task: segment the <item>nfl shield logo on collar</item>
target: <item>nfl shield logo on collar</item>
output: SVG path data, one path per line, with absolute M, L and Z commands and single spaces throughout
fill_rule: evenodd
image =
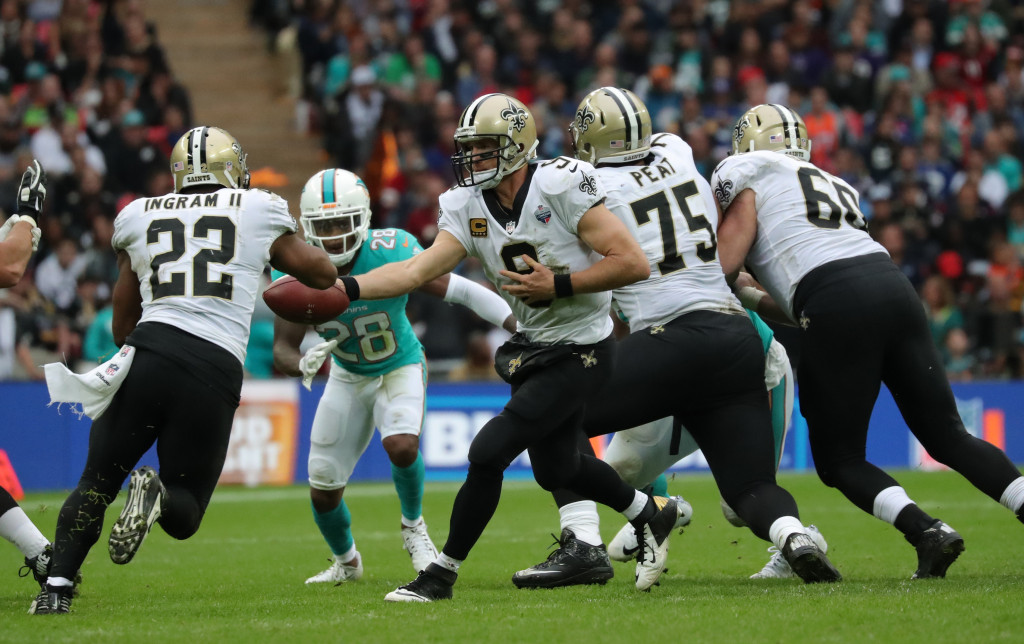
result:
M 551 217 L 551 210 L 544 206 L 540 205 L 535 213 L 535 217 L 540 223 L 547 224 Z
M 518 223 L 514 221 L 510 221 L 506 223 L 505 227 L 506 231 L 508 234 L 512 234 L 516 227 L 516 223 Z

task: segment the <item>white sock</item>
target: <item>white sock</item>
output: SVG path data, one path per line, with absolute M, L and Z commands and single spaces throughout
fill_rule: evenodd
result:
M 1018 477 L 1007 486 L 1000 498 L 1000 503 L 1015 513 L 1020 511 L 1024 505 L 1024 477 Z
M 800 520 L 792 516 L 783 516 L 775 520 L 770 527 L 769 532 L 769 537 L 773 544 L 781 550 L 785 545 L 790 535 L 797 533 L 805 533 L 804 527 Z
M 438 556 L 433 563 L 434 563 L 452 572 L 457 573 L 459 568 L 463 562 L 463 560 L 454 559 L 446 555 L 442 552 Z
M 353 540 L 353 545 L 345 553 L 336 556 L 336 559 L 341 562 L 346 564 L 351 561 L 356 557 L 358 553 L 356 549 L 355 543 Z
M 402 515 L 401 519 L 401 523 L 403 527 L 414 527 L 418 525 L 423 522 L 422 514 L 421 516 L 415 519 L 408 519 Z
M 873 502 L 873 515 L 877 518 L 890 524 L 894 525 L 897 517 L 904 508 L 915 503 L 908 496 L 903 488 L 899 486 L 891 486 L 878 493 Z
M 61 587 L 69 587 L 74 585 L 72 581 L 62 577 L 49 577 L 47 580 L 47 585 Z
M 603 543 L 599 531 L 599 518 L 595 501 L 585 500 L 568 504 L 559 508 L 561 526 L 563 530 L 568 529 L 572 530 L 578 540 L 593 546 L 599 546 Z
M 621 513 L 626 517 L 628 521 L 632 521 L 637 518 L 646 506 L 649 496 L 639 491 L 635 491 L 634 501 Z
M 27 516 L 20 506 L 15 506 L 0 516 L 0 534 L 16 546 L 26 558 L 31 558 L 40 554 L 49 542 Z

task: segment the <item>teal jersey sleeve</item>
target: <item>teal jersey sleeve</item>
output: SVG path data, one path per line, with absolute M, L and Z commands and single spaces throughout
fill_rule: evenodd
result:
M 334 362 L 348 371 L 361 375 L 376 376 L 388 373 L 404 365 L 425 362 L 423 348 L 415 334 L 406 314 L 407 295 L 383 300 L 358 300 L 336 319 L 313 327 L 326 340 L 341 336 L 341 340 L 333 353 Z M 423 250 L 414 236 L 402 229 L 380 229 L 370 231 L 353 264 L 350 275 L 358 276 L 386 264 L 409 259 Z M 275 280 L 285 274 L 275 270 L 272 275 Z
M 763 348 L 766 354 L 768 351 L 773 338 L 773 332 L 757 313 L 749 309 L 745 309 L 748 313 L 750 318 L 762 341 Z

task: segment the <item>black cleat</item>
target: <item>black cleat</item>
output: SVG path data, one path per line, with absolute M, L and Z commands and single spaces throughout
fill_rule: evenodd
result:
M 117 564 L 128 564 L 138 551 L 153 525 L 160 516 L 162 502 L 166 494 L 166 490 L 161 482 L 157 473 L 152 467 L 145 466 L 132 472 L 130 476 L 128 498 L 124 509 L 112 527 L 108 544 L 109 553 L 112 561 Z
M 911 579 L 944 578 L 949 567 L 965 549 L 964 541 L 961 535 L 942 521 L 938 520 L 914 541 L 907 537 L 908 542 L 916 547 L 918 558 L 918 568 Z
M 797 532 L 790 535 L 787 539 L 782 551 L 783 556 L 790 565 L 793 571 L 806 583 L 831 583 L 841 581 L 842 576 L 829 560 L 826 555 L 809 535 Z
M 19 572 L 19 577 L 24 577 L 31 573 L 34 579 L 39 585 L 41 590 L 45 590 L 46 583 L 53 563 L 53 548 L 52 544 L 47 544 L 42 552 L 35 557 L 29 558 L 25 558 L 25 563 Z M 82 581 L 81 571 L 78 571 L 73 580 L 73 597 L 79 596 L 79 586 Z
M 47 544 L 42 552 L 36 556 L 31 558 L 25 557 L 25 563 L 18 575 L 23 577 L 31 573 L 35 580 L 40 586 L 41 590 L 45 588 L 52 560 L 53 552 L 52 544 Z
M 555 539 L 559 547 L 551 553 L 546 560 L 530 568 L 516 572 L 511 580 L 517 588 L 551 588 L 574 585 L 605 584 L 614 574 L 605 545 L 595 546 L 579 541 L 571 529 L 563 529 L 560 539 Z
M 46 585 L 39 593 L 33 601 L 29 609 L 29 614 L 41 615 L 46 614 L 68 614 L 70 610 L 74 588 L 70 586 L 58 586 Z
M 423 603 L 441 600 L 450 600 L 453 595 L 452 588 L 457 578 L 457 574 L 435 564 L 431 563 L 411 582 L 385 595 L 385 601 L 394 602 L 416 602 Z

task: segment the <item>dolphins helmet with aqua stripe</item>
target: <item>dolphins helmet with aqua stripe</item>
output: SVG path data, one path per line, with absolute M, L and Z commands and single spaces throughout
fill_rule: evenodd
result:
M 307 243 L 325 250 L 336 267 L 341 267 L 351 262 L 368 235 L 371 213 L 369 192 L 363 180 L 353 173 L 342 169 L 328 169 L 317 172 L 304 185 L 300 200 L 300 222 L 303 228 Z
M 506 94 L 494 93 L 481 96 L 468 105 L 460 117 L 454 136 L 456 152 L 450 159 L 459 186 L 491 189 L 498 185 L 502 179 L 520 168 L 535 157 L 538 145 L 537 130 L 533 116 L 522 102 Z M 479 169 L 477 164 L 497 159 L 493 168 Z
M 174 180 L 174 192 L 179 193 L 185 188 L 201 185 L 217 185 L 229 188 L 248 189 L 250 177 L 247 167 L 246 156 L 237 140 L 225 130 L 217 127 L 198 126 L 189 130 L 175 143 L 170 156 L 170 166 Z
M 739 118 L 733 130 L 733 154 L 759 150 L 776 151 L 806 161 L 810 161 L 811 151 L 811 143 L 805 123 L 797 113 L 785 106 L 778 104 L 763 104 L 750 109 Z
M 574 157 L 594 165 L 630 163 L 644 158 L 649 154 L 652 134 L 652 123 L 647 107 L 632 91 L 623 88 L 603 87 L 591 92 L 583 98 L 577 109 L 574 119 L 569 128 Z

